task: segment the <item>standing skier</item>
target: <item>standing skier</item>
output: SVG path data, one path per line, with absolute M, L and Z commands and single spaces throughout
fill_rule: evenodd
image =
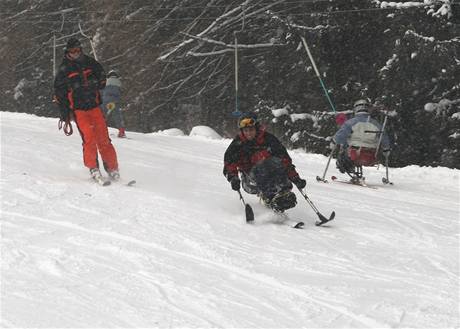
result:
M 55 100 L 59 106 L 61 122 L 69 123 L 72 115 L 80 133 L 83 143 L 83 158 L 84 164 L 90 171 L 91 177 L 98 182 L 103 181 L 98 162 L 98 150 L 101 156 L 104 168 L 111 179 L 116 180 L 120 179 L 116 152 L 109 137 L 104 115 L 100 107 L 101 101 L 100 90 L 104 88 L 106 83 L 105 73 L 101 65 L 93 58 L 83 54 L 82 46 L 78 39 L 72 38 L 67 41 L 63 62 L 60 66 L 54 82 Z
M 106 85 L 102 92 L 103 108 L 107 121 L 113 123 L 113 126 L 118 129 L 118 138 L 126 138 L 125 130 L 125 126 L 122 111 L 120 106 L 121 96 L 121 82 L 118 73 L 114 70 L 108 71 Z
M 333 142 L 341 146 L 337 160 L 337 168 L 343 173 L 347 173 L 352 177 L 355 173 L 355 166 L 371 166 L 376 162 L 375 153 L 377 148 L 380 147 L 385 157 L 390 156 L 390 142 L 388 136 L 382 129 L 382 125 L 377 121 L 371 117 L 370 112 L 371 106 L 368 100 L 364 99 L 360 99 L 354 103 L 353 108 L 355 116 L 344 123 L 334 136 Z M 381 139 L 381 146 L 377 145 Z M 360 177 L 354 177 L 359 179 Z
M 248 193 L 253 194 L 258 194 L 266 205 L 276 211 L 282 212 L 296 205 L 296 197 L 292 191 L 292 182 L 300 189 L 304 189 L 306 185 L 306 181 L 299 176 L 286 149 L 275 136 L 267 132 L 263 126 L 257 121 L 257 116 L 252 113 L 248 113 L 241 116 L 238 122 L 240 132 L 233 140 L 227 149 L 224 156 L 224 166 L 223 173 L 230 183 L 233 190 L 239 191 L 241 183 L 238 173 L 241 173 L 243 189 Z

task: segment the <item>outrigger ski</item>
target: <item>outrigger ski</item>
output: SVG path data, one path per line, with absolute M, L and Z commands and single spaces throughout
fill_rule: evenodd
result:
M 299 191 L 307 202 L 315 212 L 317 215 L 319 219 L 315 223 L 316 226 L 320 226 L 334 219 L 335 217 L 335 211 L 332 211 L 331 215 L 327 218 L 322 214 L 319 211 L 313 203 L 308 197 L 306 193 L 303 190 L 303 189 L 298 188 Z
M 324 216 L 315 222 L 315 225 L 318 226 L 322 226 L 324 224 L 328 223 L 328 222 L 333 220 L 335 217 L 335 212 L 333 211 L 330 216 L 329 218 L 325 218 Z

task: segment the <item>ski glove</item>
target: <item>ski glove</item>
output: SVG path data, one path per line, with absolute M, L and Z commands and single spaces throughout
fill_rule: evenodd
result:
M 385 158 L 389 157 L 390 153 L 390 149 L 384 149 L 382 152 Z
M 298 176 L 297 176 L 293 178 L 292 181 L 299 189 L 302 189 L 306 187 L 306 180 L 304 179 L 302 179 Z
M 233 190 L 238 191 L 240 188 L 240 183 L 241 183 L 239 178 L 236 176 L 234 176 L 230 181 L 231 186 Z

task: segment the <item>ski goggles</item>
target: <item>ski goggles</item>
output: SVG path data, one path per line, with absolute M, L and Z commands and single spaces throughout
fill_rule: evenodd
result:
M 243 118 L 239 123 L 239 127 L 240 129 L 248 127 L 254 127 L 256 123 L 256 121 L 252 118 Z

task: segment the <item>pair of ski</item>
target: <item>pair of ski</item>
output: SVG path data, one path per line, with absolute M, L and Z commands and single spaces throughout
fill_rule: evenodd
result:
M 352 185 L 369 188 L 372 189 L 378 189 L 378 187 L 373 185 L 369 185 L 363 181 L 359 181 L 357 182 L 350 180 L 348 181 L 339 179 L 335 176 L 331 176 L 331 181 L 337 183 L 347 184 Z M 319 182 L 328 183 L 329 181 L 318 176 L 317 175 L 316 180 Z M 393 182 L 389 181 L 384 177 L 383 176 L 382 181 L 385 184 L 393 185 Z
M 320 226 L 325 224 L 335 218 L 335 212 L 334 210 L 328 218 L 321 214 L 313 203 L 302 189 L 298 189 L 309 205 L 310 205 L 317 215 L 319 219 L 315 223 L 316 226 Z M 245 207 L 246 223 L 253 223 L 255 219 L 254 214 L 252 208 L 249 204 L 245 202 L 240 190 L 237 190 L 238 193 L 242 202 Z M 301 229 L 304 227 L 305 223 L 301 221 L 299 221 L 292 227 L 297 229 Z M 275 212 L 286 220 L 290 219 L 285 213 Z
M 112 180 L 108 178 L 105 178 L 102 176 L 98 177 L 94 177 L 93 180 L 98 184 L 102 186 L 107 186 L 111 185 L 112 182 L 118 182 L 121 180 Z M 132 186 L 136 184 L 136 180 L 131 180 L 126 183 L 123 183 L 123 185 L 130 186 Z

